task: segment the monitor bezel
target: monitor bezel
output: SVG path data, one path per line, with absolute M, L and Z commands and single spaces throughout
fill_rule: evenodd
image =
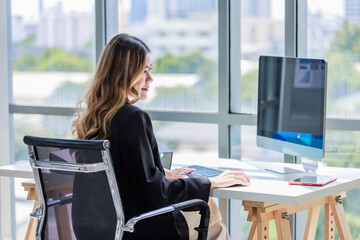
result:
M 318 161 L 323 161 L 325 153 L 325 141 L 326 119 L 326 114 L 327 82 L 327 62 L 325 59 L 305 58 L 295 57 L 273 56 L 265 56 L 263 55 L 259 57 L 259 63 L 258 86 L 258 98 L 257 121 L 257 133 L 256 142 L 258 147 L 275 151 L 294 156 L 299 157 L 304 157 Z M 260 95 L 260 73 L 261 65 L 262 58 L 280 58 L 285 60 L 288 59 L 304 59 L 309 60 L 324 61 L 325 65 L 325 69 L 324 92 L 324 107 L 323 122 L 322 137 L 323 135 L 322 149 L 314 147 L 299 144 L 283 141 L 276 139 L 264 136 L 259 134 L 261 130 L 259 132 L 259 125 L 260 119 L 259 115 Z

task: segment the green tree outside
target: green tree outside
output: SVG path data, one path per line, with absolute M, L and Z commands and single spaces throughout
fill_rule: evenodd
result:
M 51 48 L 46 50 L 41 54 L 37 56 L 25 54 L 14 60 L 13 65 L 14 71 L 19 71 L 42 72 L 50 71 L 59 72 L 92 72 L 94 69 L 94 64 L 90 60 L 86 58 L 73 53 L 68 52 L 58 48 Z

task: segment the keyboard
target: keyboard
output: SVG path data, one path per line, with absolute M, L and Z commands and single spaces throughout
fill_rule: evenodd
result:
M 192 173 L 186 174 L 190 177 L 195 177 L 206 178 L 215 177 L 221 174 L 223 171 L 218 169 L 207 167 L 196 165 L 191 165 L 186 167 L 189 168 L 195 169 Z

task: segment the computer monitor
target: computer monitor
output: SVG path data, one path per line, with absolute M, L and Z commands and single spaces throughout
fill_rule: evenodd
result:
M 322 161 L 324 156 L 324 145 L 325 123 L 326 116 L 325 111 L 326 87 L 326 79 L 327 65 L 325 60 L 321 59 L 296 58 L 291 57 L 260 56 L 259 61 L 258 96 L 257 127 L 257 145 L 260 147 L 284 153 L 293 156 L 306 158 L 317 161 Z

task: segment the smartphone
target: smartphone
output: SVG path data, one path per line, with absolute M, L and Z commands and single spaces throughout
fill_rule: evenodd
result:
M 291 185 L 297 185 L 314 186 L 323 186 L 336 180 L 337 179 L 336 177 L 322 176 L 305 176 L 293 180 L 288 182 Z

